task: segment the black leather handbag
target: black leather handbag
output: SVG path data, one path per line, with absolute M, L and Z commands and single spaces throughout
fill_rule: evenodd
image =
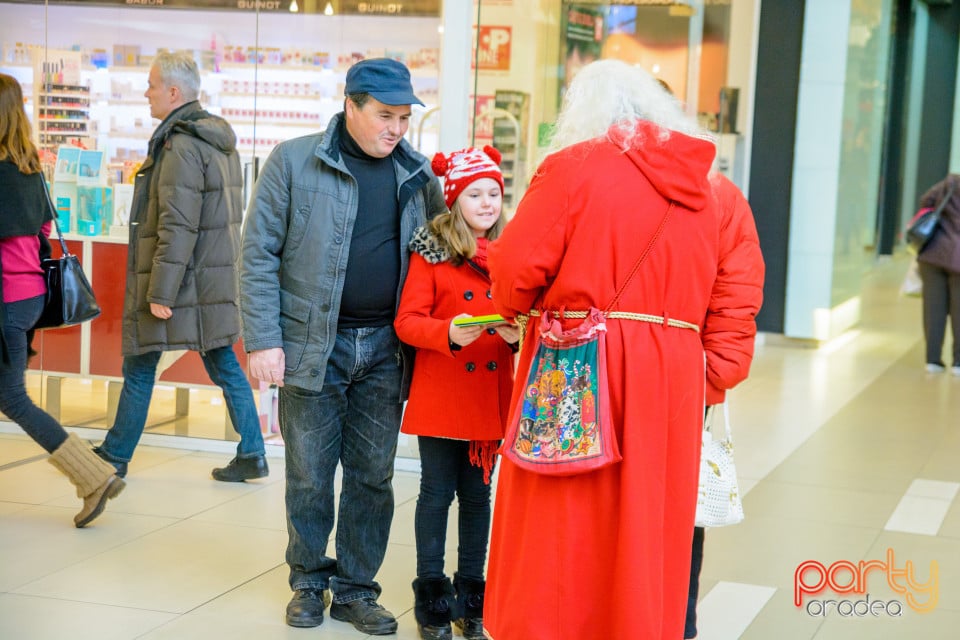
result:
M 58 258 L 43 258 L 41 262 L 47 289 L 43 312 L 33 329 L 53 329 L 78 324 L 95 318 L 100 315 L 101 309 L 96 299 L 91 286 L 76 255 L 70 254 L 59 227 L 56 212 L 47 192 L 47 198 L 53 212 L 53 220 L 62 251 L 62 256 Z
M 936 208 L 925 208 L 920 210 L 911 220 L 908 224 L 905 234 L 908 249 L 915 255 L 921 253 L 937 231 L 943 210 L 951 198 L 957 184 L 952 180 L 946 195 Z

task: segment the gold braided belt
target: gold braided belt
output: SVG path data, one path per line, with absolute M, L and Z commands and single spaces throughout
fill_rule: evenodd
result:
M 685 321 L 648 314 L 615 311 L 613 312 L 605 312 L 604 316 L 609 319 L 617 319 L 638 321 L 691 330 L 700 333 L 699 325 Z M 516 321 L 520 331 L 519 347 L 523 347 L 524 338 L 529 317 L 539 317 L 542 313 L 536 309 L 532 309 L 529 314 L 516 316 Z M 570 318 L 587 318 L 588 311 L 566 311 L 562 313 L 558 311 L 551 311 L 552 315 L 557 318 L 563 317 Z
M 663 325 L 692 330 L 699 333 L 700 329 L 699 325 L 681 320 L 648 314 L 615 311 L 611 312 L 605 312 L 604 316 L 609 319 L 631 320 Z M 564 311 L 562 315 L 560 311 L 552 311 L 553 316 L 556 318 L 564 317 L 569 318 L 587 318 L 588 312 L 584 311 Z M 542 313 L 538 310 L 534 309 L 529 312 L 529 316 L 535 317 L 539 317 Z

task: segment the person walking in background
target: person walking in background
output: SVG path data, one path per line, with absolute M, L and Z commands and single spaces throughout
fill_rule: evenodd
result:
M 444 176 L 445 201 L 452 211 L 438 216 L 414 234 L 410 270 L 403 290 L 395 326 L 399 339 L 417 349 L 413 378 L 401 430 L 418 438 L 421 469 L 420 489 L 415 514 L 417 577 L 413 583 L 416 622 L 422 640 L 446 640 L 452 637 L 451 619 L 468 640 L 483 639 L 484 572 L 490 523 L 490 478 L 506 421 L 513 380 L 513 352 L 520 333 L 516 326 L 504 323 L 458 327 L 454 319 L 493 314 L 487 265 L 488 243 L 499 236 L 506 222 L 502 209 L 504 179 L 499 168 L 500 154 L 495 148 L 465 148 L 446 157 L 438 153 L 431 163 L 435 174 Z M 452 583 L 444 572 L 447 520 L 454 495 L 458 498 L 459 522 L 458 568 Z
M 951 373 L 955 376 L 960 376 L 960 183 L 960 176 L 951 174 L 931 187 L 920 199 L 920 208 L 935 207 L 949 194 L 949 199 L 942 211 L 938 229 L 917 257 L 922 287 L 923 328 L 926 345 L 926 370 L 930 373 L 940 373 L 946 369 L 942 357 L 947 321 L 949 315 L 952 337 L 952 350 Z
M 244 231 L 241 287 L 244 336 L 252 376 L 279 387 L 279 424 L 285 444 L 289 582 L 294 594 L 286 609 L 286 623 L 297 628 L 318 626 L 332 590 L 331 616 L 367 634 L 384 635 L 397 631 L 397 619 L 377 602 L 382 587 L 374 580 L 385 555 L 394 505 L 392 481 L 403 399 L 409 380 L 412 356 L 402 349 L 393 327 L 401 287 L 407 275 L 410 241 L 415 229 L 446 209 L 439 183 L 426 159 L 404 140 L 413 104 L 418 104 L 406 66 L 391 59 L 369 59 L 356 64 L 346 73 L 344 110 L 332 119 L 325 132 L 289 140 L 276 147 L 267 160 L 256 184 Z M 344 467 L 339 512 L 334 508 L 334 480 L 338 462 Z M 336 558 L 327 554 L 327 543 L 336 518 Z
M 702 332 L 702 339 L 706 356 L 706 387 L 705 402 L 707 407 L 724 403 L 727 391 L 746 379 L 753 358 L 756 332 L 756 316 L 762 304 L 764 273 L 765 268 L 752 211 L 746 199 L 736 185 L 719 172 L 710 175 L 710 183 L 717 202 L 716 210 L 720 218 L 718 233 L 719 249 L 717 271 Z M 689 590 L 684 633 L 684 639 L 697 638 L 697 603 L 699 595 L 699 577 L 703 560 L 705 529 L 695 526 L 692 549 Z
M 239 482 L 269 475 L 253 392 L 232 348 L 240 336 L 238 261 L 243 213 L 241 169 L 234 131 L 226 121 L 205 111 L 199 104 L 200 74 L 190 54 L 161 52 L 154 59 L 145 93 L 153 117 L 161 121 L 150 139 L 147 157 L 136 176 L 131 217 L 123 324 L 123 385 L 114 423 L 96 452 L 124 474 L 144 429 L 162 351 L 197 350 L 212 381 L 222 389 L 229 416 L 240 437 L 236 455 L 226 467 L 213 469 L 212 475 L 218 481 Z
M 114 467 L 104 462 L 75 434 L 68 434 L 54 418 L 36 406 L 27 394 L 25 376 L 33 329 L 43 310 L 46 291 L 45 279 L 40 264 L 42 250 L 49 257 L 50 247 L 47 241 L 53 215 L 37 150 L 31 140 L 30 125 L 24 110 L 22 90 L 16 78 L 0 73 L 0 194 L 0 290 L 0 412 L 18 425 L 51 456 L 48 460 L 69 479 L 85 503 L 73 520 L 77 528 L 85 527 L 102 513 L 108 500 L 117 496 L 124 489 L 124 481 L 116 475 Z
M 642 69 L 611 59 L 585 65 L 567 91 L 551 144 L 514 216 L 501 237 L 491 245 L 489 258 L 494 307 L 508 319 L 537 309 L 557 314 L 564 331 L 581 322 L 562 314 L 604 307 L 615 295 L 646 246 L 650 251 L 612 310 L 627 317 L 606 319 L 606 352 L 611 420 L 623 459 L 619 463 L 571 477 L 552 477 L 521 469 L 505 458 L 501 465 L 494 511 L 484 620 L 488 631 L 498 640 L 613 638 L 675 639 L 682 637 L 687 598 L 704 406 L 704 346 L 700 333 L 709 309 L 719 264 L 721 219 L 707 178 L 716 151 L 712 140 L 680 108 L 676 100 Z M 529 322 L 518 369 L 527 370 L 534 354 L 537 322 Z M 512 403 L 521 401 L 524 390 L 515 385 Z

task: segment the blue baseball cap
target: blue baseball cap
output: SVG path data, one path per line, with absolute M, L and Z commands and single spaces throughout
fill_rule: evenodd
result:
M 367 93 L 380 102 L 390 106 L 418 104 L 424 106 L 423 102 L 414 95 L 409 72 L 406 66 L 396 60 L 385 58 L 376 58 L 361 61 L 350 67 L 346 75 L 345 86 L 345 96 L 361 93 Z

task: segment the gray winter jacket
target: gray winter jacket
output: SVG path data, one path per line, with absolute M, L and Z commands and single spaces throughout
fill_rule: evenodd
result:
M 338 125 L 342 113 L 334 117 L 325 132 L 289 140 L 277 146 L 266 161 L 255 187 L 244 229 L 241 274 L 241 300 L 244 346 L 247 352 L 282 347 L 285 353 L 284 382 L 317 392 L 322 388 L 327 362 L 334 345 L 350 245 L 358 204 L 358 185 L 340 156 Z M 433 175 L 428 161 L 403 139 L 391 155 L 396 172 L 400 215 L 400 288 L 406 276 L 409 262 L 408 244 L 416 228 L 446 209 L 438 179 Z M 412 358 L 404 351 L 404 393 L 409 380 Z
M 136 176 L 131 216 L 123 326 L 123 355 L 135 355 L 148 352 L 186 349 L 204 351 L 233 344 L 239 337 L 238 260 L 243 209 L 242 198 L 242 175 L 234 131 L 226 121 L 203 110 L 197 102 L 191 102 L 169 115 L 156 130 L 150 142 L 149 155 Z M 174 316 L 164 321 L 150 314 L 150 302 L 171 307 Z

